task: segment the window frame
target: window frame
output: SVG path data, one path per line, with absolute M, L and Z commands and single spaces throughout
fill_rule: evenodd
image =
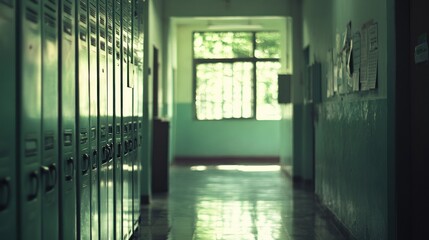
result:
M 194 120 L 201 121 L 214 121 L 237 120 L 257 120 L 257 70 L 256 66 L 258 62 L 277 62 L 281 64 L 281 58 L 257 58 L 255 55 L 257 45 L 256 40 L 256 33 L 266 33 L 270 32 L 281 33 L 278 31 L 269 30 L 265 31 L 236 31 L 220 30 L 218 31 L 192 31 L 192 57 L 193 61 L 192 66 L 193 70 L 193 114 Z M 245 117 L 236 118 L 232 117 L 232 118 L 210 119 L 198 119 L 197 114 L 196 98 L 197 96 L 197 67 L 199 64 L 216 63 L 235 63 L 238 62 L 248 62 L 252 63 L 253 67 L 252 78 L 252 88 L 253 92 L 252 109 L 252 117 L 244 118 Z M 226 58 L 196 58 L 195 55 L 194 43 L 195 39 L 195 33 L 252 33 L 252 57 Z M 270 121 L 268 120 L 258 120 L 259 121 Z

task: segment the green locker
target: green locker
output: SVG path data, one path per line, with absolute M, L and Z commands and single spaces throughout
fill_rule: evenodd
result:
M 16 6 L 15 1 L 2 1 L 0 4 L 0 34 L 0 51 L 4 57 L 0 58 L 0 70 L 2 77 L 0 84 L 0 110 L 1 108 L 0 117 L 3 123 L 0 127 L 0 131 L 2 135 L 0 139 L 0 235 L 8 239 L 17 239 L 17 227 L 16 229 L 17 216 L 16 199 L 17 179 L 15 174 L 16 170 L 16 139 L 15 135 L 16 123 L 16 74 L 16 36 L 15 32 L 16 22 L 15 14 Z
M 123 176 L 122 171 L 123 161 L 123 131 L 122 127 L 123 123 L 122 110 L 122 68 L 122 27 L 121 29 L 122 21 L 122 4 L 121 0 L 115 0 L 114 3 L 114 54 L 114 90 L 115 106 L 114 110 L 115 118 L 115 139 L 114 146 L 115 144 L 114 167 L 114 191 L 115 195 L 114 208 L 114 221 L 115 223 L 114 230 L 115 239 L 122 239 L 123 236 L 122 223 L 123 216 L 122 211 L 122 200 Z
M 132 89 L 130 88 L 129 67 L 129 63 L 131 23 L 131 4 L 130 0 L 122 0 L 122 39 L 123 43 L 122 50 L 123 57 L 122 66 L 123 102 L 123 118 L 124 140 L 123 175 L 123 239 L 127 239 L 130 237 L 131 229 L 132 214 L 130 214 L 131 206 L 130 202 L 131 198 L 130 194 L 131 186 L 130 155 L 131 149 L 130 140 L 132 120 Z
M 99 188 L 98 190 L 99 180 L 98 135 L 98 110 L 99 112 L 98 103 L 98 33 L 97 21 L 98 23 L 97 0 L 89 0 L 89 33 L 90 39 L 89 55 L 90 101 L 90 145 L 91 167 L 91 233 L 92 239 L 98 239 L 99 233 Z
M 76 61 L 76 47 L 75 20 L 76 10 L 74 1 L 65 0 L 60 2 L 59 8 L 60 18 L 59 26 L 60 36 L 59 40 L 60 48 L 59 71 L 60 83 L 60 121 L 59 136 L 60 142 L 59 146 L 60 150 L 59 163 L 58 167 L 59 171 L 59 186 L 60 191 L 59 198 L 59 235 L 52 239 L 59 239 L 70 240 L 76 239 L 76 152 L 75 124 L 76 114 L 76 90 L 75 86 L 76 82 L 76 72 L 69 69 L 74 69 Z
M 58 198 L 59 194 L 58 181 L 58 173 L 57 169 L 59 152 L 58 147 L 58 68 L 58 33 L 57 22 L 58 12 L 56 2 L 52 2 L 44 0 L 42 7 L 42 100 L 42 164 L 40 169 L 41 175 L 42 214 L 41 216 L 42 230 L 42 239 L 57 239 L 59 234 L 58 217 Z
M 89 122 L 90 112 L 89 69 L 89 54 L 88 11 L 88 0 L 79 0 L 77 3 L 77 19 L 79 19 L 76 30 L 76 51 L 77 53 L 76 62 L 78 78 L 76 82 L 77 105 L 78 112 L 76 115 L 77 128 L 78 132 L 76 137 L 78 158 L 77 161 L 77 207 L 76 211 L 77 219 L 77 239 L 87 240 L 91 238 L 91 211 L 90 207 L 91 195 L 90 188 L 91 184 L 90 173 L 91 168 L 90 147 L 90 127 Z M 67 234 L 65 228 L 63 234 Z M 71 229 L 66 230 L 71 232 Z
M 19 189 L 18 210 L 18 239 L 30 239 L 34 240 L 41 239 L 41 231 L 42 227 L 41 222 L 41 178 L 40 174 L 42 142 L 41 139 L 42 114 L 41 75 L 41 27 L 42 23 L 40 2 L 28 0 L 18 2 L 18 18 L 19 24 L 17 28 L 18 32 L 18 67 L 21 71 L 17 71 L 18 77 L 17 83 L 19 87 L 18 92 L 18 121 L 20 124 L 17 132 L 19 152 L 17 157 L 19 178 L 18 191 Z
M 98 34 L 99 38 L 98 59 L 98 81 L 99 97 L 98 101 L 99 107 L 99 153 L 99 189 L 99 217 L 100 231 L 97 237 L 93 235 L 93 239 L 104 239 L 108 239 L 107 230 L 107 202 L 108 198 L 107 185 L 107 168 L 109 157 L 107 141 L 108 130 L 107 113 L 108 108 L 107 95 L 108 88 L 107 87 L 107 53 L 106 10 L 106 0 L 98 0 Z
M 108 138 L 107 140 L 109 156 L 107 166 L 107 232 L 107 239 L 111 240 L 114 239 L 114 189 L 113 185 L 114 177 L 113 163 L 114 151 L 114 144 L 113 146 L 114 138 L 114 71 L 114 46 L 113 42 L 114 36 L 113 26 L 114 22 L 113 20 L 114 12 L 113 0 L 107 0 L 107 11 L 106 15 L 107 23 L 107 86 L 108 92 L 107 97 L 108 113 L 107 111 L 108 133 Z

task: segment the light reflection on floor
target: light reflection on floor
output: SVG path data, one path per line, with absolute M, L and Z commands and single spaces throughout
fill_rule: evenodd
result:
M 173 167 L 171 170 L 169 195 L 155 196 L 151 205 L 144 207 L 142 214 L 142 223 L 140 229 L 140 238 L 150 240 L 222 240 L 272 240 L 295 239 L 344 239 L 337 230 L 316 205 L 312 194 L 305 190 L 293 188 L 290 180 L 283 176 L 278 165 L 261 166 L 227 165 L 213 166 Z

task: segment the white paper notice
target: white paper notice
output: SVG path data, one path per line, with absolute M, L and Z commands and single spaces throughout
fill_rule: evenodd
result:
M 379 24 L 375 23 L 369 27 L 368 32 L 368 41 L 369 45 L 368 60 L 368 71 L 367 76 L 368 88 L 371 89 L 375 89 L 376 87 L 378 64 L 378 25 Z

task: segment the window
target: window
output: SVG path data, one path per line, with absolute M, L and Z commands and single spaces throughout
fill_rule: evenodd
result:
M 280 46 L 280 34 L 276 32 L 195 32 L 193 37 L 195 86 L 195 107 L 196 119 L 201 120 L 243 119 L 274 120 L 280 119 L 280 108 L 277 102 L 277 72 L 280 68 L 279 58 Z

